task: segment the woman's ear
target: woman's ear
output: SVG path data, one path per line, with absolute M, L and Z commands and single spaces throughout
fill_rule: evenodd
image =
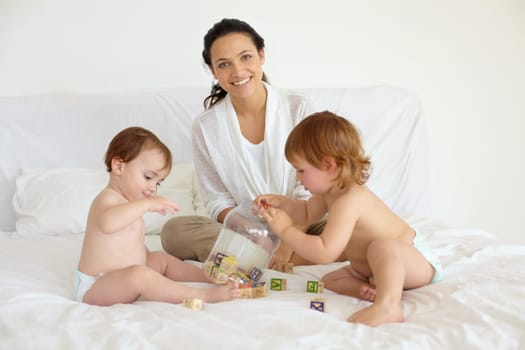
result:
M 112 172 L 117 175 L 120 175 L 125 165 L 125 162 L 119 157 L 113 157 L 111 161 L 111 172 Z

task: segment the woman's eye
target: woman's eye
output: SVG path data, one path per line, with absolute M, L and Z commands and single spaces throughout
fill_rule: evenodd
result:
M 248 54 L 244 55 L 243 55 L 241 59 L 244 61 L 246 61 L 252 58 L 252 55 Z

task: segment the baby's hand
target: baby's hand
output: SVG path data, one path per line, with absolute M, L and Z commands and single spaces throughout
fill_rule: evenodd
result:
M 161 196 L 154 196 L 156 197 L 151 197 L 147 199 L 150 200 L 150 207 L 148 211 L 153 212 L 157 212 L 161 214 L 161 215 L 165 215 L 168 212 L 174 213 L 180 210 L 180 209 L 177 204 Z
M 290 250 L 290 252 L 284 253 L 279 252 L 279 249 L 271 258 L 268 264 L 268 268 L 272 269 L 276 269 L 284 263 L 288 263 L 290 260 L 293 251 Z
M 262 209 L 265 210 L 271 207 L 276 208 L 280 207 L 281 203 L 281 197 L 283 197 L 279 195 L 267 194 L 263 194 L 265 195 L 260 195 L 255 198 L 254 203 Z
M 274 208 L 270 208 L 262 212 L 262 216 L 267 222 L 271 228 L 277 235 L 281 236 L 289 227 L 293 226 L 293 222 L 289 215 L 285 211 L 278 209 Z

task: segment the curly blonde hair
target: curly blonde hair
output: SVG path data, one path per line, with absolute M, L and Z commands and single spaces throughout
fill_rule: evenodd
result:
M 360 185 L 365 184 L 369 177 L 371 164 L 370 158 L 365 155 L 358 130 L 346 119 L 329 111 L 324 111 L 310 115 L 297 124 L 288 137 L 285 147 L 285 154 L 288 161 L 293 162 L 297 157 L 301 157 L 318 169 L 324 169 L 323 159 L 332 158 L 341 170 L 335 180 L 338 186 L 343 189 L 354 182 Z

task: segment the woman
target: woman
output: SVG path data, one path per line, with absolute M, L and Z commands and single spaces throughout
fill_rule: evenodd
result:
M 296 182 L 294 170 L 284 157 L 284 145 L 289 132 L 302 119 L 315 111 L 313 104 L 306 97 L 296 93 L 282 91 L 269 85 L 262 68 L 265 61 L 264 39 L 247 23 L 237 19 L 223 19 L 212 27 L 204 37 L 203 58 L 217 82 L 212 87 L 211 93 L 204 101 L 205 111 L 194 120 L 192 130 L 194 163 L 200 186 L 200 191 L 212 219 L 199 216 L 176 217 L 167 222 L 163 227 L 161 235 L 163 247 L 167 252 L 181 259 L 206 260 L 219 233 L 226 215 L 239 204 L 252 201 L 256 196 L 265 193 L 278 193 L 298 199 L 308 199 L 311 194 Z M 269 265 L 270 269 L 275 263 L 292 261 L 296 265 L 306 263 L 282 243 Z

